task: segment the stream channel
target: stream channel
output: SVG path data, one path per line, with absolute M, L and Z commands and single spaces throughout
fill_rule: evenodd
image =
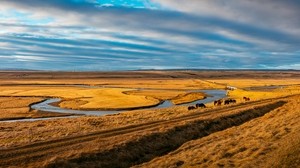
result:
M 86 115 L 101 116 L 111 114 L 115 114 L 123 112 L 129 111 L 131 110 L 116 110 L 112 111 L 100 110 L 95 111 L 83 110 L 76 110 L 61 108 L 50 104 L 61 101 L 61 99 L 59 98 L 50 98 L 42 102 L 32 105 L 31 108 L 32 109 L 43 111 L 61 113 L 75 114 L 82 115 Z M 142 108 L 140 109 L 152 109 L 165 108 L 175 106 L 183 106 L 194 105 L 197 103 L 209 103 L 222 98 L 226 97 L 226 90 L 190 90 L 187 92 L 201 92 L 210 95 L 204 99 L 195 101 L 188 103 L 178 105 L 174 105 L 171 101 L 167 100 L 164 101 L 160 104 L 154 107 Z M 44 120 L 60 118 L 70 118 L 79 117 L 77 116 L 67 116 L 63 117 L 55 117 L 43 118 L 25 119 L 21 119 L 13 120 L 1 121 L 4 122 L 8 122 L 27 121 L 31 121 Z

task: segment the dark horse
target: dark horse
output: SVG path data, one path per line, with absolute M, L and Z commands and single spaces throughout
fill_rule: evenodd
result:
M 222 104 L 222 100 L 221 99 L 219 100 L 214 101 L 214 105 L 216 105 L 220 106 Z
M 250 101 L 250 98 L 248 97 L 244 97 L 242 98 L 246 101 Z
M 193 110 L 197 108 L 194 106 L 188 106 L 188 110 Z
M 197 103 L 195 106 L 197 107 L 195 108 L 206 108 L 205 104 L 201 103 Z
M 233 104 L 236 103 L 236 100 L 232 99 L 228 99 L 224 101 L 224 105 L 230 104 L 233 103 Z

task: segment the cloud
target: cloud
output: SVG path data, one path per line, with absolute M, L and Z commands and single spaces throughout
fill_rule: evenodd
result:
M 281 28 L 299 28 L 300 21 L 297 16 L 300 14 L 299 8 L 300 4 L 299 1 L 291 0 L 263 0 L 265 1 L 257 0 L 245 0 L 241 1 L 233 0 L 200 0 L 202 1 L 186 0 L 184 4 L 179 0 L 166 0 L 162 1 L 154 0 L 155 2 L 159 2 L 164 6 L 176 10 L 203 16 L 214 16 L 219 18 L 223 18 L 240 22 L 245 23 L 251 23 L 256 25 L 269 27 L 269 26 L 273 25 L 272 29 Z
M 0 60 L 5 62 L 8 56 L 13 57 L 17 55 L 26 56 L 33 63 L 26 65 L 41 69 L 61 69 L 65 70 L 80 69 L 98 70 L 113 69 L 132 69 L 146 67 L 162 67 L 237 68 L 255 68 L 281 66 L 279 64 L 290 65 L 299 61 L 300 27 L 300 22 L 297 18 L 299 11 L 299 3 L 290 0 L 284 1 L 275 0 L 271 1 L 267 0 L 262 2 L 257 0 L 247 1 L 228 0 L 198 1 L 188 0 L 183 2 L 178 0 L 150 1 L 126 2 L 133 5 L 119 5 L 115 3 L 107 3 L 114 6 L 100 7 L 105 3 L 99 4 L 99 1 L 83 0 L 53 0 L 49 1 L 31 0 L 26 1 L 12 0 L 2 0 L 0 10 L 3 18 L 10 18 L 0 21 Z M 9 61 L 9 65 L 21 66 L 18 62 Z M 277 56 L 271 53 L 280 53 Z M 44 60 L 38 58 L 48 58 Z

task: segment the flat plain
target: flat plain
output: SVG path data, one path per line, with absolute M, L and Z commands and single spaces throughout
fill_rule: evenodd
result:
M 71 114 L 54 113 L 34 110 L 29 107 L 33 104 L 52 98 L 61 98 L 60 102 L 54 105 L 63 108 L 81 110 L 124 110 L 120 113 L 101 116 L 78 116 L 70 118 L 58 118 L 28 122 L 21 121 L 13 122 L 0 122 L 0 167 L 7 167 L 138 167 L 287 167 L 292 167 L 300 164 L 300 151 L 295 147 L 300 147 L 300 114 L 299 110 L 300 78 L 300 72 L 296 71 L 144 71 L 110 72 L 27 72 L 2 71 L 0 75 L 0 96 L 1 120 L 65 116 Z M 168 100 L 175 104 L 181 104 L 203 99 L 209 96 L 199 92 L 190 92 L 196 90 L 225 89 L 229 86 L 235 87 L 235 90 L 227 90 L 227 98 L 236 99 L 236 104 L 215 106 L 213 102 L 206 104 L 206 108 L 200 108 L 193 110 L 188 110 L 187 105 L 175 106 L 164 108 L 152 109 L 146 108 L 158 105 L 164 101 Z M 243 97 L 249 97 L 251 101 L 245 101 Z

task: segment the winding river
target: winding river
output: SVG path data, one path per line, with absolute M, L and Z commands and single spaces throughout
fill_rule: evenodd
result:
M 99 110 L 95 111 L 78 110 L 66 109 L 51 105 L 53 103 L 61 101 L 61 99 L 59 98 L 51 98 L 40 103 L 32 105 L 31 108 L 37 110 L 51 112 L 66 113 L 71 114 L 86 115 L 101 116 L 111 114 L 115 114 L 127 111 L 129 111 L 130 110 L 106 111 L 102 110 L 104 111 Z M 193 105 L 197 103 L 208 103 L 226 97 L 226 91 L 224 90 L 192 90 L 188 92 L 201 92 L 206 94 L 210 96 L 204 99 L 192 102 L 179 105 L 174 105 L 171 101 L 167 100 L 160 104 L 154 107 L 143 108 L 146 109 L 152 109 L 165 108 L 174 106 Z M 20 119 L 16 120 L 2 121 L 3 122 L 8 122 L 27 121 L 31 121 L 44 120 L 60 118 L 69 118 L 78 117 L 76 116 L 68 116 L 64 117 L 56 117 L 46 118 L 26 119 Z
M 79 110 L 66 109 L 50 105 L 53 103 L 61 101 L 61 99 L 59 98 L 50 98 L 52 99 L 47 99 L 47 100 L 37 104 L 31 106 L 32 109 L 50 112 L 66 113 L 71 114 L 89 115 L 93 115 L 100 116 L 110 114 L 114 114 L 122 112 L 129 111 L 130 110 L 125 110 L 105 111 L 99 110 L 95 111 Z M 212 96 L 205 99 L 196 101 L 190 103 L 182 104 L 180 105 L 189 105 L 197 103 L 206 103 L 211 102 L 218 99 L 224 98 L 226 95 L 226 91 L 222 90 L 196 90 L 190 92 L 202 92 L 206 94 Z M 167 100 L 162 103 L 154 107 L 144 108 L 145 109 L 153 109 L 164 108 L 168 107 L 175 106 L 171 101 Z

